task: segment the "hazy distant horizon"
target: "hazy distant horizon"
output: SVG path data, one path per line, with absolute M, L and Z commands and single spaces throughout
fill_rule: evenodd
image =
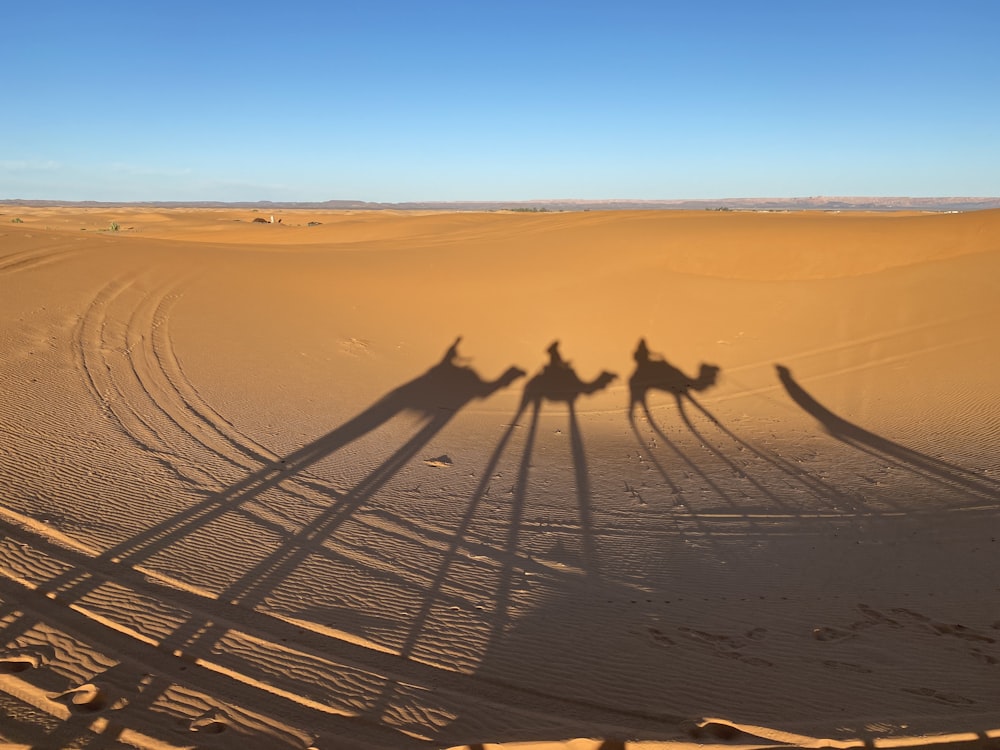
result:
M 39 199 L 0 199 L 0 206 L 57 207 L 94 207 L 261 208 L 292 210 L 298 209 L 327 210 L 431 209 L 476 210 L 527 210 L 550 211 L 654 209 L 763 210 L 927 210 L 932 211 L 955 210 L 967 211 L 1000 208 L 1000 196 L 811 196 L 807 197 L 780 197 L 701 199 L 586 199 L 574 198 L 517 200 L 375 202 L 345 199 L 333 199 L 318 201 L 114 201 Z

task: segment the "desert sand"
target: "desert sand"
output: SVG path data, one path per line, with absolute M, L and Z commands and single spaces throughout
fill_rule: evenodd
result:
M 0 745 L 39 748 L 559 748 L 595 750 L 706 746 L 897 747 L 933 744 L 997 747 L 1000 723 L 1000 214 L 633 212 L 523 213 L 273 212 L 237 210 L 30 208 L 0 207 Z

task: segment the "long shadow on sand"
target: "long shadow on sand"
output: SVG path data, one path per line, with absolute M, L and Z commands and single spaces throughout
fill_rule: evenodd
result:
M 716 385 L 721 370 L 717 366 L 702 363 L 697 376 L 688 376 L 661 356 L 651 353 L 644 339 L 640 339 L 634 354 L 636 368 L 629 380 L 630 399 L 628 417 L 635 438 L 644 449 L 648 446 L 639 430 L 635 417 L 636 407 L 640 407 L 658 443 L 668 448 L 684 469 L 700 479 L 735 514 L 743 516 L 750 528 L 758 528 L 753 515 L 746 512 L 737 494 L 748 494 L 766 502 L 772 510 L 793 518 L 801 513 L 799 507 L 783 499 L 772 487 L 775 480 L 795 487 L 833 510 L 863 510 L 855 497 L 810 474 L 781 456 L 761 448 L 736 434 L 695 397 L 694 393 L 706 391 Z M 673 396 L 680 420 L 687 432 L 723 471 L 723 475 L 715 474 L 703 460 L 696 460 L 660 426 L 649 407 L 649 392 L 659 391 Z M 653 450 L 647 450 L 646 455 L 661 476 L 680 505 L 686 509 L 699 525 L 698 510 L 687 502 L 684 491 Z M 690 405 L 730 444 L 732 452 L 721 449 L 695 422 L 689 412 Z M 721 476 L 737 477 L 747 487 L 747 493 L 735 491 Z M 751 456 L 769 479 L 758 478 L 748 466 Z M 703 538 L 711 538 L 705 528 L 699 528 Z
M 526 411 L 531 407 L 531 417 L 513 490 L 506 538 L 499 554 L 502 559 L 499 581 L 494 599 L 493 615 L 489 633 L 481 647 L 484 654 L 499 639 L 508 625 L 515 565 L 529 570 L 531 562 L 519 554 L 519 536 L 527 500 L 530 470 L 542 403 L 546 400 L 565 403 L 569 408 L 571 450 L 583 541 L 583 568 L 588 575 L 597 575 L 598 565 L 590 507 L 591 496 L 585 451 L 574 402 L 582 395 L 591 394 L 606 387 L 616 376 L 605 371 L 592 381 L 582 381 L 568 362 L 563 360 L 558 349 L 558 341 L 548 347 L 550 362 L 526 383 L 518 409 L 508 424 L 481 474 L 481 478 L 454 533 L 401 650 L 402 656 L 409 659 L 426 629 L 432 611 L 440 599 L 451 569 L 460 558 L 462 548 L 468 544 L 467 534 L 477 512 L 489 493 L 492 479 L 512 437 Z
M 484 380 L 460 360 L 457 339 L 430 370 L 392 391 L 346 423 L 292 453 L 182 511 L 90 560 L 78 555 L 81 563 L 39 585 L 40 602 L 50 607 L 61 601 L 59 619 L 81 620 L 81 630 L 87 624 L 66 605 L 81 600 L 105 581 L 90 571 L 113 569 L 123 582 L 143 577 L 135 568 L 226 514 L 240 511 L 241 507 L 405 412 L 418 415 L 417 432 L 351 490 L 339 496 L 306 526 L 293 533 L 259 517 L 254 519 L 281 539 L 277 547 L 217 594 L 215 602 L 172 591 L 170 600 L 192 600 L 193 609 L 207 615 L 190 617 L 161 639 L 155 651 L 192 660 L 210 652 L 230 628 L 224 611 L 231 605 L 242 605 L 244 613 L 264 600 L 267 595 L 420 452 L 471 400 L 484 399 L 526 374 L 513 366 L 493 381 Z M 133 706 L 151 705 L 170 684 L 170 679 L 156 678 L 150 682 L 137 663 L 133 682 L 142 693 L 142 700 L 132 700 Z M 71 721 L 60 725 L 50 737 L 61 745 L 91 734 L 88 722 Z M 25 614 L 3 627 L 4 638 L 11 642 L 41 620 Z M 114 746 L 124 726 L 117 724 L 90 741 L 89 747 Z M 267 626 L 282 631 L 280 622 Z M 119 676 L 117 683 L 130 681 Z
M 511 367 L 494 381 L 485 381 L 472 369 L 461 364 L 458 352 L 459 338 L 449 348 L 442 359 L 425 373 L 392 391 L 357 416 L 323 436 L 279 460 L 251 474 L 244 479 L 105 553 L 107 557 L 117 562 L 134 562 L 150 556 L 185 534 L 193 527 L 204 524 L 302 472 L 401 414 L 408 412 L 419 415 L 420 426 L 416 433 L 388 459 L 327 509 L 310 527 L 285 544 L 280 557 L 310 541 L 321 537 L 380 488 L 421 450 L 470 401 L 486 398 L 524 375 L 522 370 Z M 226 592 L 236 601 L 253 589 L 259 588 L 258 579 L 266 570 L 255 570 L 255 576 L 243 576 L 245 583 Z M 287 566 L 288 561 L 269 558 L 266 567 L 270 571 Z
M 569 424 L 574 477 L 581 528 L 583 551 L 582 567 L 586 575 L 596 577 L 599 572 L 598 552 L 595 546 L 591 507 L 592 500 L 586 456 L 576 410 L 576 400 L 583 395 L 590 395 L 607 387 L 617 376 L 605 370 L 590 382 L 582 380 L 568 361 L 563 360 L 556 340 L 547 349 L 550 361 L 526 383 L 515 421 L 516 424 L 530 406 L 531 416 L 523 452 L 514 488 L 511 516 L 504 548 L 505 562 L 496 599 L 493 631 L 487 641 L 487 650 L 499 638 L 507 624 L 510 603 L 513 562 L 517 555 L 520 530 L 528 495 L 529 475 L 542 405 L 546 401 L 566 404 L 569 411 Z
M 577 732 L 582 726 L 618 726 L 623 721 L 646 727 L 660 727 L 679 718 L 632 711 L 628 707 L 591 704 L 583 696 L 587 691 L 559 684 L 561 658 L 551 652 L 568 650 L 583 632 L 594 638 L 599 632 L 591 622 L 575 619 L 578 606 L 586 612 L 593 596 L 623 599 L 635 596 L 635 592 L 613 581 L 602 581 L 588 462 L 577 407 L 579 398 L 605 389 L 617 376 L 605 370 L 589 381 L 580 377 L 571 363 L 563 359 L 557 341 L 548 347 L 549 362 L 526 383 L 518 408 L 504 430 L 483 471 L 450 544 L 441 561 L 402 650 L 404 657 L 415 653 L 422 637 L 435 638 L 431 612 L 442 599 L 450 579 L 457 577 L 471 547 L 470 530 L 477 512 L 488 500 L 504 455 L 518 430 L 525 429 L 512 485 L 502 502 L 506 509 L 502 535 L 482 553 L 492 560 L 491 575 L 482 579 L 484 598 L 490 598 L 490 609 L 475 632 L 475 673 L 490 692 L 501 686 L 512 689 L 532 706 L 547 706 L 544 720 L 549 729 L 563 722 Z M 530 552 L 532 544 L 525 538 L 544 536 L 529 519 L 532 468 L 537 455 L 541 415 L 546 401 L 568 408 L 570 455 L 579 527 L 579 537 L 562 548 L 560 539 L 550 549 L 568 551 L 571 562 L 565 565 L 559 551 L 559 571 Z M 534 601 L 532 613 L 524 616 L 516 610 L 525 603 L 517 598 L 528 575 L 547 593 Z M 473 717 L 462 715 L 448 728 L 457 742 L 482 734 Z M 494 741 L 511 741 L 525 738 L 525 728 L 511 725 L 506 736 L 493 734 Z M 523 654 L 511 645 L 511 639 L 526 637 L 534 644 Z M 520 721 L 538 721 L 539 717 L 522 714 Z M 392 692 L 386 691 L 386 707 L 392 703 Z M 540 591 L 534 591 L 526 599 L 537 597 Z
M 927 455 L 869 431 L 835 414 L 821 404 L 796 381 L 788 367 L 778 364 L 776 370 L 780 381 L 788 394 L 796 404 L 817 420 L 830 436 L 860 451 L 933 482 L 951 489 L 958 489 L 994 502 L 1000 501 L 1000 482 L 978 474 L 955 464 Z

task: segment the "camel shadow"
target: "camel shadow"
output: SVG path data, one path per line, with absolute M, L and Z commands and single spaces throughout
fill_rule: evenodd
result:
M 637 404 L 646 407 L 648 391 L 657 390 L 672 394 L 680 407 L 682 398 L 692 399 L 690 393 L 704 391 L 716 385 L 720 368 L 715 365 L 701 363 L 698 376 L 691 378 L 661 356 L 651 353 L 644 338 L 640 340 L 633 356 L 636 362 L 636 368 L 629 380 L 629 417 L 632 418 Z
M 606 370 L 587 380 L 581 377 L 574 366 L 562 357 L 558 340 L 547 347 L 548 362 L 525 383 L 519 406 L 488 461 L 460 527 L 436 577 L 426 608 L 441 596 L 447 568 L 460 563 L 459 544 L 478 506 L 492 496 L 503 454 L 519 431 L 523 431 L 513 464 L 512 483 L 502 498 L 504 533 L 487 553 L 496 567 L 489 614 L 483 620 L 475 677 L 492 686 L 509 686 L 531 698 L 553 703 L 541 732 L 550 732 L 564 720 L 578 732 L 581 720 L 574 712 L 579 705 L 570 688 L 557 686 L 565 680 L 577 685 L 589 669 L 601 670 L 592 660 L 582 670 L 575 650 L 583 641 L 593 644 L 587 654 L 599 661 L 602 633 L 589 619 L 595 599 L 620 618 L 619 602 L 636 596 L 634 589 L 602 573 L 593 509 L 593 495 L 578 409 L 580 398 L 603 390 L 618 377 Z M 532 476 L 540 453 L 547 453 L 540 422 L 546 402 L 568 408 L 571 467 L 561 462 L 544 461 L 547 477 Z M 555 472 L 560 488 L 569 489 L 570 476 L 561 470 L 571 470 L 576 497 L 578 525 L 559 514 L 551 527 L 541 504 L 533 508 L 532 479 L 546 485 Z M 473 716 L 459 716 L 449 729 L 456 742 L 483 736 Z M 597 705 L 588 707 L 590 721 L 621 721 L 620 708 L 605 710 Z M 523 725 L 493 741 L 512 741 L 525 736 Z M 651 733 L 663 721 L 673 721 L 675 717 L 667 716 L 649 720 Z M 557 658 L 538 660 L 539 643 L 546 643 L 545 654 Z M 533 646 L 522 649 L 523 638 Z M 526 716 L 518 721 L 534 721 L 534 717 Z M 428 618 L 421 612 L 421 627 Z
M 364 411 L 333 430 L 280 459 L 269 463 L 223 490 L 213 493 L 200 502 L 104 553 L 107 558 L 119 563 L 141 561 L 180 538 L 197 526 L 202 525 L 293 477 L 302 473 L 321 460 L 337 452 L 401 414 L 412 413 L 418 416 L 419 429 L 408 441 L 343 497 L 339 498 L 320 518 L 354 507 L 381 487 L 447 424 L 470 401 L 487 398 L 526 374 L 521 370 L 512 366 L 493 381 L 484 380 L 462 360 L 458 353 L 459 337 L 449 347 L 440 361 L 419 376 L 388 393 Z
M 651 353 L 644 339 L 640 339 L 634 354 L 636 368 L 629 380 L 630 400 L 627 416 L 636 439 L 645 450 L 644 454 L 664 480 L 676 501 L 697 517 L 696 509 L 687 504 L 684 491 L 641 435 L 635 417 L 636 405 L 640 406 L 657 443 L 669 449 L 689 472 L 696 476 L 735 512 L 743 514 L 752 528 L 756 523 L 744 509 L 740 497 L 767 498 L 771 505 L 792 516 L 798 513 L 797 508 L 775 491 L 775 487 L 794 487 L 836 509 L 860 510 L 856 499 L 819 478 L 811 475 L 801 467 L 775 453 L 758 447 L 735 433 L 693 395 L 707 390 L 718 384 L 720 367 L 702 362 L 697 376 L 690 377 L 659 355 Z M 673 395 L 678 415 L 687 431 L 715 463 L 725 470 L 718 478 L 703 461 L 696 461 L 681 445 L 670 438 L 654 417 L 647 402 L 650 391 L 661 391 Z M 689 412 L 688 405 L 693 406 L 731 448 L 725 451 L 697 425 Z M 747 487 L 745 492 L 718 480 L 723 476 L 735 476 Z M 767 472 L 768 479 L 757 477 L 750 467 L 750 460 L 756 461 L 758 471 Z
M 780 381 L 788 394 L 795 403 L 818 421 L 828 435 L 862 452 L 886 461 L 926 479 L 951 488 L 957 488 L 995 502 L 1000 501 L 1000 483 L 957 465 L 925 454 L 871 432 L 835 414 L 820 403 L 796 381 L 788 367 L 778 364 L 776 370 Z
M 693 396 L 692 392 L 705 391 L 717 385 L 720 367 L 702 362 L 697 376 L 691 377 L 669 362 L 662 355 L 651 353 L 645 340 L 641 338 L 633 355 L 637 367 L 629 379 L 630 398 L 627 416 L 639 446 L 647 447 L 635 419 L 636 405 L 640 406 L 648 424 L 659 443 L 671 450 L 676 458 L 734 510 L 739 511 L 737 500 L 712 475 L 701 463 L 695 461 L 680 445 L 670 438 L 654 417 L 649 407 L 648 398 L 649 391 L 660 391 L 673 395 L 679 416 L 691 435 L 732 470 L 738 471 L 733 462 L 711 443 L 694 424 L 687 412 L 684 402 L 690 402 L 715 426 L 733 439 L 740 440 L 727 430 L 717 418 Z M 697 519 L 697 510 L 686 502 L 684 492 L 651 449 L 646 454 L 666 483 L 676 501 Z M 706 528 L 701 528 L 705 538 L 712 539 Z M 768 494 L 765 488 L 758 487 L 764 494 Z
M 582 533 L 582 569 L 586 575 L 597 576 L 597 556 L 590 506 L 591 496 L 584 446 L 575 408 L 578 397 L 602 390 L 617 376 L 605 371 L 591 381 L 582 381 L 569 362 L 563 361 L 556 341 L 548 349 L 550 362 L 526 383 L 519 406 L 506 427 L 480 475 L 480 480 L 455 528 L 427 587 L 408 633 L 398 648 L 400 657 L 406 660 L 417 659 L 423 637 L 434 637 L 432 623 L 437 609 L 448 602 L 449 578 L 460 574 L 475 543 L 469 536 L 476 514 L 490 493 L 498 467 L 526 411 L 532 411 L 515 480 L 510 492 L 510 512 L 503 541 L 496 546 L 485 544 L 478 553 L 497 558 L 497 568 L 491 613 L 484 623 L 483 637 L 479 644 L 481 663 L 500 646 L 513 624 L 512 610 L 519 579 L 525 574 L 536 575 L 547 573 L 547 569 L 536 562 L 520 547 L 528 496 L 529 476 L 536 444 L 541 407 L 545 400 L 569 405 L 571 448 Z M 379 718 L 390 709 L 397 692 L 406 686 L 391 680 L 368 715 Z
M 270 461 L 225 489 L 211 493 L 181 511 L 150 526 L 146 530 L 38 586 L 42 601 L 55 600 L 63 606 L 86 597 L 103 582 L 101 577 L 90 572 L 95 566 L 119 571 L 116 575 L 127 581 L 143 577 L 141 566 L 163 551 L 204 535 L 212 523 L 239 516 L 250 520 L 262 539 L 269 537 L 275 541 L 254 563 L 241 568 L 209 598 L 194 596 L 190 615 L 161 636 L 158 651 L 183 655 L 192 662 L 217 648 L 234 619 L 269 632 L 282 631 L 289 638 L 297 638 L 303 632 L 255 610 L 312 556 L 330 556 L 323 544 L 421 451 L 470 401 L 485 399 L 525 375 L 524 371 L 512 366 L 492 381 L 484 379 L 458 354 L 459 338 L 450 345 L 439 362 L 417 377 L 389 392 L 354 418 L 278 460 Z M 403 413 L 418 415 L 415 430 L 394 452 L 346 492 L 339 492 L 303 475 L 311 467 Z M 252 500 L 267 508 L 265 493 L 280 486 L 290 492 L 292 481 L 326 493 L 330 500 L 317 515 L 294 530 L 251 508 Z M 4 631 L 9 639 L 31 628 L 35 620 L 25 615 Z M 160 694 L 160 681 L 147 688 L 150 702 Z M 395 736 L 391 730 L 375 727 L 376 735 Z M 157 587 L 158 583 L 145 581 L 143 585 Z M 373 619 L 369 626 L 376 628 L 381 624 Z M 172 600 L 184 595 L 171 591 Z
M 554 341 L 547 350 L 551 360 L 535 375 L 526 383 L 520 407 L 521 412 L 530 404 L 536 412 L 540 410 L 542 403 L 546 401 L 566 403 L 573 415 L 575 412 L 575 402 L 582 395 L 589 395 L 605 388 L 617 378 L 617 374 L 604 370 L 592 381 L 583 381 L 576 373 L 570 362 L 563 360 L 559 350 L 559 341 Z
M 576 409 L 576 401 L 580 396 L 593 394 L 607 387 L 618 376 L 605 370 L 591 381 L 583 381 L 569 362 L 564 360 L 559 351 L 559 342 L 555 341 L 547 349 L 550 359 L 540 372 L 527 381 L 513 424 L 517 424 L 530 406 L 531 414 L 523 451 L 514 486 L 510 522 L 503 552 L 505 561 L 497 593 L 492 631 L 486 642 L 487 651 L 499 641 L 508 625 L 515 564 L 518 557 L 519 538 L 527 501 L 530 469 L 537 436 L 542 404 L 547 401 L 567 404 L 569 411 L 569 426 L 573 467 L 582 538 L 582 567 L 584 574 L 595 578 L 598 574 L 598 555 L 595 543 L 591 508 L 592 498 L 586 455 Z
M 220 594 L 221 599 L 246 606 L 256 604 L 288 575 L 358 509 L 377 493 L 431 441 L 465 405 L 474 400 L 484 399 L 523 376 L 524 371 L 512 366 L 494 380 L 484 380 L 458 356 L 458 337 L 440 361 L 423 374 L 394 390 L 359 415 L 326 435 L 253 474 L 207 501 L 214 505 L 207 515 L 215 515 L 242 504 L 306 469 L 400 414 L 408 411 L 419 416 L 417 431 L 391 455 L 348 491 L 340 496 L 307 525 L 291 535 L 286 534 L 277 548 L 243 573 Z

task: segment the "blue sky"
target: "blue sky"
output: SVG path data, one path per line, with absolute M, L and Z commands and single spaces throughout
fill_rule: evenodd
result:
M 732 1 L 582 2 L 512 0 L 504 3 L 364 0 L 353 2 L 240 2 L 133 0 L 126 2 L 22 2 L 4 8 L 0 59 L 5 81 L 0 103 L 0 197 L 78 200 L 473 200 L 773 197 L 830 195 L 999 196 L 1000 180 L 1000 2 L 993 0 Z

